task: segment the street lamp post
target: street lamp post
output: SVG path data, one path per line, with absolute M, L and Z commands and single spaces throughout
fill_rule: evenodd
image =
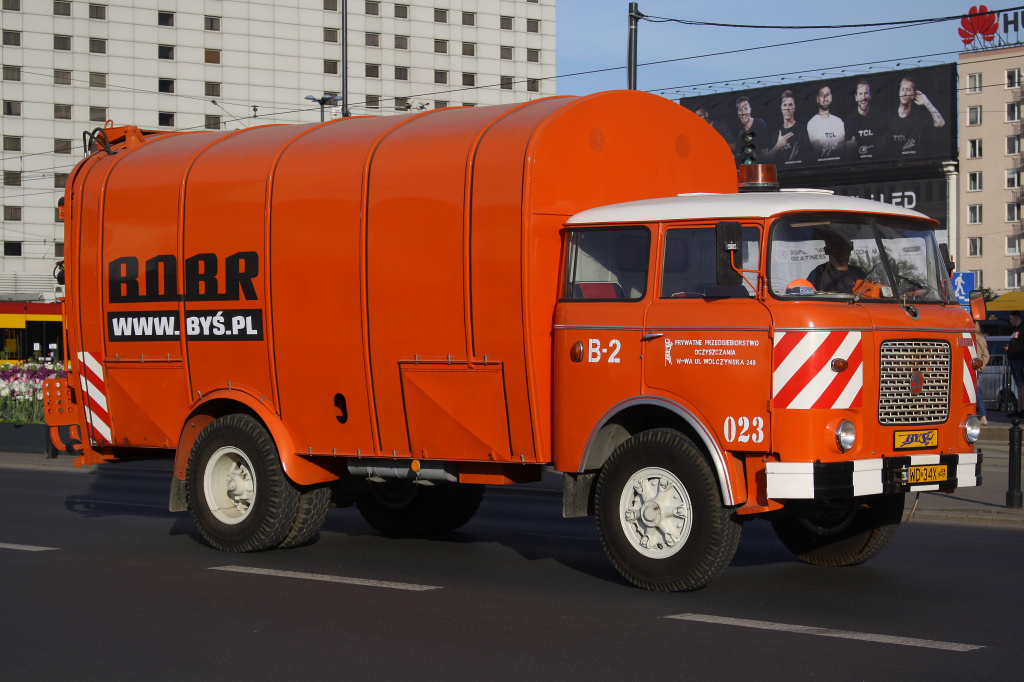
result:
M 310 95 L 305 96 L 305 99 L 318 103 L 320 105 L 321 115 L 321 122 L 325 122 L 325 106 L 330 103 L 335 103 L 342 100 L 341 95 L 331 95 L 325 94 L 320 98 Z

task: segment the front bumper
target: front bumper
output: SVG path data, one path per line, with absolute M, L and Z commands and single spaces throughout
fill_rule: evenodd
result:
M 982 481 L 981 469 L 983 456 L 980 451 L 974 453 L 950 454 L 926 454 L 840 462 L 804 462 L 798 463 L 766 462 L 767 498 L 776 500 L 795 499 L 832 499 L 904 492 L 941 491 L 980 485 Z M 925 483 L 911 483 L 908 474 L 912 466 L 946 465 L 947 477 L 944 481 Z

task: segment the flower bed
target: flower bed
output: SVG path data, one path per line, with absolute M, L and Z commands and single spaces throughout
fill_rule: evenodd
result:
M 66 377 L 66 370 L 58 363 L 44 363 L 28 361 L 23 363 L 13 364 L 0 364 L 0 421 L 18 424 L 35 423 L 43 423 L 43 380 Z

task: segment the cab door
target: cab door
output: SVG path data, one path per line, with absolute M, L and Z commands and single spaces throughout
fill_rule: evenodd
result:
M 556 463 L 575 471 L 593 430 L 616 405 L 642 393 L 643 318 L 650 296 L 649 266 L 653 252 L 654 232 L 646 225 L 577 228 L 567 233 L 564 288 L 555 310 L 554 339 L 554 448 Z
M 648 307 L 644 331 L 647 345 L 644 352 L 644 393 L 668 398 L 688 411 L 715 433 L 720 443 L 726 450 L 762 452 L 769 450 L 771 367 L 770 315 L 767 308 L 756 298 L 757 273 L 748 274 L 744 285 L 724 286 L 718 283 L 716 261 L 716 225 L 704 223 L 688 225 L 669 225 L 662 230 L 657 283 Z M 758 270 L 760 227 L 749 223 L 743 227 L 743 269 Z

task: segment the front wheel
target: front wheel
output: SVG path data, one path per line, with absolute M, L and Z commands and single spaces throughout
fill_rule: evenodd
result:
M 722 505 L 716 479 L 705 457 L 689 438 L 670 429 L 657 429 L 640 433 L 621 444 L 607 461 L 598 479 L 595 500 L 598 530 L 604 547 L 613 565 L 630 582 L 645 589 L 663 591 L 693 590 L 705 586 L 723 572 L 736 552 L 742 530 L 731 511 Z
M 850 566 L 863 563 L 877 555 L 892 539 L 902 519 L 906 495 L 902 493 L 794 504 L 794 508 L 782 510 L 781 515 L 772 519 L 773 528 L 784 545 L 797 556 L 808 563 L 824 566 Z

